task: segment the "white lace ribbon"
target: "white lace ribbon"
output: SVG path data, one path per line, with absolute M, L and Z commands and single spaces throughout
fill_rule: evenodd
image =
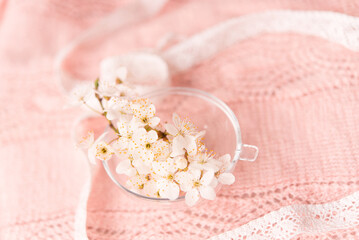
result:
M 354 51 L 359 51 L 359 18 L 338 13 L 319 11 L 300 11 L 283 10 L 279 11 L 272 11 L 247 15 L 231 19 L 216 25 L 174 46 L 162 54 L 162 56 L 169 66 L 173 73 L 185 71 L 197 64 L 213 56 L 220 51 L 242 40 L 264 33 L 277 33 L 290 32 L 320 37 L 329 41 L 343 45 L 345 47 Z
M 186 70 L 213 56 L 220 51 L 242 40 L 267 32 L 289 32 L 316 36 L 342 45 L 354 51 L 359 51 L 359 18 L 332 12 L 304 11 L 290 11 L 282 10 L 253 14 L 231 19 L 210 28 L 164 51 L 159 54 L 169 67 L 170 74 L 175 74 Z M 312 212 L 319 213 L 323 210 L 339 209 L 346 204 L 354 205 L 358 203 L 358 192 L 337 202 L 321 205 L 298 205 L 286 207 L 269 214 L 262 218 L 251 222 L 237 229 L 213 238 L 214 239 L 238 239 L 239 234 L 243 233 L 249 235 L 248 239 L 262 239 L 260 234 L 257 238 L 253 238 L 253 229 L 260 230 L 264 240 L 269 238 L 265 233 L 278 239 L 286 239 L 294 234 L 305 232 L 326 231 L 336 227 L 347 227 L 358 223 L 359 210 L 357 206 L 351 210 L 347 209 L 345 221 L 338 215 L 328 222 L 321 221 Z M 56 59 L 56 67 L 61 87 L 66 93 L 76 85 L 77 81 L 63 69 L 63 64 L 68 55 L 77 47 L 88 40 L 135 22 L 145 19 L 157 13 L 168 0 L 144 0 L 135 2 L 109 16 L 81 35 L 62 50 Z M 82 196 L 79 203 L 76 217 L 75 232 L 75 240 L 86 239 L 86 212 L 87 200 L 91 186 L 88 182 L 84 187 Z M 268 221 L 272 219 L 279 221 L 282 216 L 289 216 L 297 221 L 283 223 L 281 228 L 272 226 L 270 230 L 266 229 Z M 318 224 L 316 228 L 314 223 Z
M 291 239 L 297 235 L 306 233 L 307 234 L 324 233 L 333 230 L 354 227 L 359 225 L 359 192 L 355 192 L 355 193 L 339 200 L 330 203 L 314 205 L 295 205 L 284 207 L 276 211 L 271 212 L 263 217 L 259 218 L 231 231 L 226 232 L 211 238 L 208 240 L 238 240 L 242 239 L 251 240 L 265 240 L 269 239 L 284 240 Z

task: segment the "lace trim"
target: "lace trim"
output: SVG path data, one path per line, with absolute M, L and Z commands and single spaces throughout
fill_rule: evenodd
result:
M 248 240 L 253 239 L 257 240 L 264 239 L 279 239 L 287 240 L 299 234 L 308 234 L 321 233 L 333 230 L 353 227 L 359 224 L 359 192 L 355 192 L 355 193 L 339 200 L 330 203 L 315 205 L 295 205 L 284 207 L 276 211 L 274 211 L 262 217 L 252 221 L 233 230 L 210 238 L 210 240 L 235 240 L 244 239 Z

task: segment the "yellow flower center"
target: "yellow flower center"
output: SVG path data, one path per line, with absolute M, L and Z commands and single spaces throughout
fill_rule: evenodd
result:
M 203 159 L 202 159 L 197 163 L 201 164 L 205 164 L 207 162 Z
M 123 82 L 120 78 L 116 78 L 116 84 L 122 84 Z
M 195 181 L 193 184 L 194 187 L 198 187 L 202 185 L 201 184 L 199 181 Z
M 108 150 L 106 149 L 108 148 L 103 147 L 103 149 L 102 147 L 100 151 L 104 154 L 106 154 Z

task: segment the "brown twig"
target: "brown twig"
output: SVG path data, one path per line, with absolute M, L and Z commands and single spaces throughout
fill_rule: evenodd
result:
M 106 113 L 102 103 L 102 99 L 99 94 L 95 92 L 95 95 L 98 100 L 103 111 L 102 115 L 108 120 L 109 124 L 109 127 L 115 131 L 115 133 L 119 135 L 119 130 L 115 127 L 111 121 L 112 120 L 107 119 L 106 115 L 108 113 Z M 96 79 L 95 84 L 95 90 L 97 90 L 99 85 L 99 83 L 98 85 L 99 79 Z

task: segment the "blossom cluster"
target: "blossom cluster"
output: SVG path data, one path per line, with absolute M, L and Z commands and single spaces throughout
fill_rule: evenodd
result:
M 126 175 L 128 179 L 126 185 L 132 191 L 145 196 L 156 198 L 165 198 L 171 200 L 175 200 L 184 195 L 187 205 L 192 206 L 201 198 L 214 200 L 216 196 L 215 189 L 218 183 L 230 185 L 234 182 L 235 177 L 227 171 L 231 163 L 231 158 L 229 154 L 218 157 L 211 151 L 207 150 L 203 142 L 205 131 L 198 131 L 195 125 L 187 119 L 182 119 L 175 113 L 173 114 L 172 123 L 161 123 L 160 118 L 156 116 L 156 109 L 149 99 L 137 97 L 135 89 L 126 82 L 127 70 L 121 67 L 117 72 L 95 82 L 94 87 L 81 86 L 73 91 L 73 103 L 80 103 L 107 118 L 111 130 L 115 133 L 115 137 L 107 142 L 105 133 L 95 140 L 94 133 L 90 132 L 79 142 L 79 146 L 87 150 L 89 161 L 95 165 L 96 160 L 107 161 L 113 158 L 119 158 L 119 163 L 116 168 L 116 173 Z

